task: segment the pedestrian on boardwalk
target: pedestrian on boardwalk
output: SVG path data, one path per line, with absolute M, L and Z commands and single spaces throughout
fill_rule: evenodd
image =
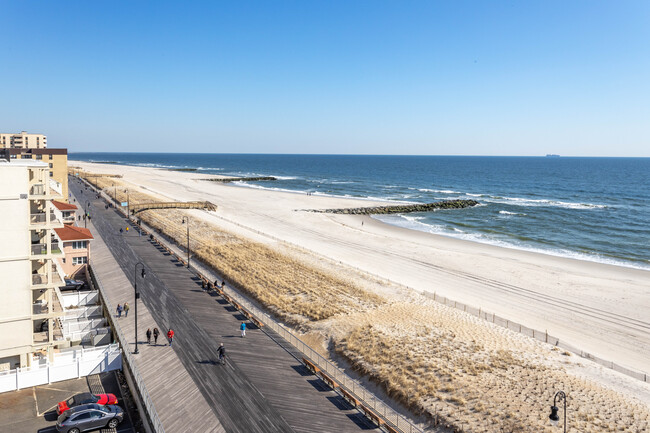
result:
M 128 317 L 128 314 L 130 307 L 128 303 L 125 303 L 123 308 L 124 308 L 125 317 Z
M 146 332 L 147 344 L 150 344 L 151 338 L 152 333 L 150 328 L 148 328 Z
M 118 303 L 117 307 L 116 311 L 117 311 L 118 318 L 121 318 L 122 310 L 123 312 L 123 308 L 120 303 L 119 305 Z
M 169 345 L 171 348 L 172 344 L 174 335 L 174 332 L 170 327 L 167 334 L 167 337 L 169 341 Z
M 123 230 L 124 229 L 120 228 L 120 234 L 123 234 Z
M 157 327 L 155 327 L 153 331 L 154 341 L 154 345 L 157 345 L 157 340 L 159 335 L 159 331 Z
M 244 322 L 242 322 L 240 326 L 241 333 L 241 337 L 244 338 L 246 334 L 246 323 Z

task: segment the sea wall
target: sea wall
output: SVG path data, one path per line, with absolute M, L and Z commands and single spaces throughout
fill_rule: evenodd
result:
M 460 209 L 475 206 L 480 203 L 474 200 L 450 200 L 423 204 L 401 205 L 370 207 L 335 209 L 319 209 L 321 210 L 312 209 L 306 211 L 321 213 L 348 214 L 357 214 L 361 215 L 382 214 L 409 213 L 414 212 L 425 212 L 440 209 Z

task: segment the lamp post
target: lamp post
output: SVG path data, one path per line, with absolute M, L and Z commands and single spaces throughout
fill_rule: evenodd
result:
M 129 207 L 129 192 L 127 188 L 125 191 L 127 195 L 127 220 L 130 220 Z
M 559 422 L 558 409 L 557 405 L 558 401 L 563 401 L 564 417 L 564 421 L 563 425 L 564 433 L 568 432 L 567 431 L 567 427 L 566 418 L 567 412 L 566 405 L 567 407 L 566 394 L 562 391 L 558 391 L 554 397 L 553 405 L 551 407 L 551 413 L 549 416 L 550 421 L 553 426 L 557 426 Z
M 88 211 L 90 203 L 90 201 L 87 201 L 86 204 L 86 208 L 84 216 L 84 228 L 87 228 L 87 221 L 89 213 Z
M 141 276 L 144 280 L 146 274 L 143 262 L 139 262 L 135 264 L 134 275 L 134 286 L 135 296 L 134 300 L 135 320 L 135 349 L 134 354 L 139 354 L 138 347 L 138 332 L 137 321 L 138 317 L 137 310 L 137 302 L 139 298 L 139 293 L 137 289 L 137 273 L 138 265 L 142 266 L 141 272 Z
M 187 224 L 187 268 L 190 268 L 190 245 L 189 224 L 189 217 L 185 216 L 183 217 L 182 218 L 182 224 Z

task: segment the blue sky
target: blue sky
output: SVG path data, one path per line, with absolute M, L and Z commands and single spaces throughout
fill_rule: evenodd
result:
M 47 133 L 50 147 L 67 147 L 72 151 L 118 151 L 395 154 L 518 155 L 650 156 L 650 3 L 646 1 L 446 1 L 370 1 L 192 2 L 0 1 L 0 96 L 0 131 L 25 131 Z

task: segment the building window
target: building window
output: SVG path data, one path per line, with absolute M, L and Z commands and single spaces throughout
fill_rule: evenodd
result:
M 50 177 L 53 177 L 53 172 L 52 171 L 48 172 L 50 173 Z
M 10 157 L 11 159 L 15 159 L 17 158 L 16 154 L 11 154 Z
M 32 159 L 32 154 L 23 154 L 22 157 L 22 159 Z
M 37 154 L 36 157 L 37 160 L 42 160 L 42 156 L 41 154 Z
M 53 159 L 53 155 L 51 154 L 49 154 L 49 160 L 52 160 Z
M 87 247 L 87 241 L 75 241 L 73 242 L 72 243 L 72 248 L 75 249 L 86 249 Z
M 72 264 L 75 265 L 87 264 L 87 257 L 83 256 L 81 257 L 73 257 L 72 260 Z
M 49 168 L 53 168 L 53 163 L 49 163 Z
M 64 258 L 60 259 L 62 260 L 62 263 L 66 263 L 66 259 Z

